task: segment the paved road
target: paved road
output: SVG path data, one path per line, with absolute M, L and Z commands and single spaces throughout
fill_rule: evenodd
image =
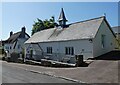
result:
M 50 76 L 45 75 L 31 72 L 17 67 L 14 67 L 8 63 L 3 62 L 2 65 L 2 83 L 74 83 L 71 81 L 66 80 L 58 78 L 57 78 Z

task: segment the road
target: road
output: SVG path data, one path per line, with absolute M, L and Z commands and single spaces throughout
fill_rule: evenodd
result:
M 37 73 L 34 73 L 27 70 L 22 69 L 18 67 L 15 67 L 9 64 L 10 63 L 2 62 L 2 83 L 72 83 L 74 82 L 63 79 L 50 76 Z

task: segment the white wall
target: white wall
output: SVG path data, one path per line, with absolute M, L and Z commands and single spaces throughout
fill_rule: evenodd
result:
M 5 44 L 4 47 L 5 52 L 7 52 L 7 57 L 10 57 L 10 53 L 12 52 L 12 44 Z M 11 46 L 11 50 L 10 48 Z
M 53 51 L 53 53 L 56 53 L 65 54 L 65 47 L 74 47 L 74 54 L 76 55 L 81 54 L 82 48 L 83 50 L 84 48 L 84 52 L 82 54 L 84 56 L 84 60 L 85 59 L 89 58 L 93 56 L 92 52 L 93 48 L 93 44 L 91 43 L 90 42 L 90 41 L 86 39 L 87 40 L 79 40 L 65 41 L 53 42 L 49 42 L 39 43 L 39 44 L 45 53 L 46 51 L 47 53 L 47 49 L 45 48 L 50 47 L 52 47 Z M 63 56 L 59 56 L 57 57 L 61 57 Z
M 18 53 L 22 52 L 22 51 L 24 47 L 24 42 L 27 40 L 23 38 L 18 38 L 17 43 L 15 47 L 16 48 L 12 50 L 15 50 L 13 51 Z M 20 45 L 20 48 L 18 50 L 18 45 Z
M 94 50 L 93 56 L 96 57 L 106 53 L 113 50 L 115 47 L 115 38 L 107 25 L 105 21 L 103 21 L 96 35 L 96 36 L 93 41 L 94 41 L 93 44 L 94 44 L 93 47 L 93 52 Z M 101 41 L 101 35 L 105 35 L 106 36 L 105 41 L 105 46 L 106 47 L 102 48 Z
M 9 51 L 9 54 L 6 55 L 11 56 L 9 55 L 13 52 L 19 53 L 22 52 L 23 49 L 21 48 L 24 48 L 24 43 L 28 38 L 27 34 L 26 37 L 27 38 L 18 38 L 17 41 L 16 47 L 15 45 L 16 41 L 13 43 L 6 43 L 4 46 L 5 52 L 6 50 Z M 20 45 L 20 49 L 18 49 L 18 45 Z M 7 46 L 8 49 L 6 49 Z M 10 48 L 11 46 L 11 50 Z M 14 47 L 15 46 L 15 49 Z M 14 48 L 14 49 L 13 50 L 13 48 Z
M 39 46 L 37 45 L 39 44 L 25 44 L 25 51 L 26 57 L 30 57 L 30 50 L 33 50 L 33 54 L 32 57 L 36 60 L 40 60 L 42 58 L 41 54 L 42 56 L 42 52 Z

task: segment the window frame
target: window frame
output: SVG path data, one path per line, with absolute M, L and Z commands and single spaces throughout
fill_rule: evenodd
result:
M 74 55 L 74 47 L 65 47 L 65 55 Z
M 52 54 L 53 52 L 53 51 L 52 47 L 47 47 L 47 54 Z

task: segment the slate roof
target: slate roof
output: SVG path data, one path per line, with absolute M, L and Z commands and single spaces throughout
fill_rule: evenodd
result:
M 104 16 L 100 17 L 84 21 L 73 23 L 68 25 L 68 27 L 64 28 L 58 28 L 60 27 L 56 28 L 53 28 L 41 31 L 36 33 L 24 43 L 32 43 L 43 42 L 58 41 L 63 41 L 72 40 L 81 39 L 85 39 L 94 38 L 99 28 L 99 27 L 101 24 L 104 18 Z
M 120 35 L 120 26 L 114 26 L 116 27 L 112 27 L 112 30 L 115 31 L 113 32 L 117 34 L 118 32 Z

